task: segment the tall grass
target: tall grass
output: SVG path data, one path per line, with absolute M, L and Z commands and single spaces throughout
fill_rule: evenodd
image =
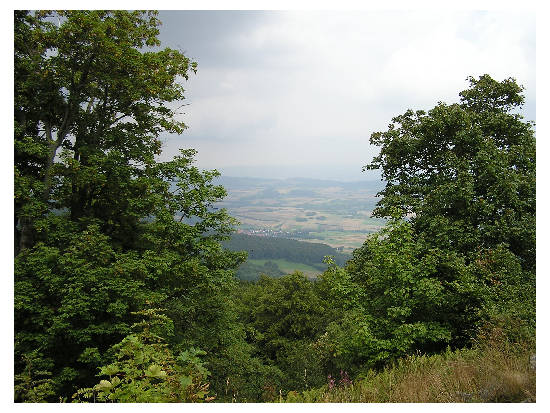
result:
M 536 371 L 531 358 L 535 351 L 534 341 L 527 340 L 511 342 L 501 328 L 493 328 L 481 336 L 473 348 L 445 352 L 437 355 L 412 355 L 402 359 L 380 372 L 371 371 L 347 386 L 337 386 L 330 389 L 326 386 L 301 393 L 289 392 L 285 402 L 364 402 L 384 403 L 417 402 L 427 403 L 434 402 L 448 402 L 452 403 L 473 402 L 536 402 Z

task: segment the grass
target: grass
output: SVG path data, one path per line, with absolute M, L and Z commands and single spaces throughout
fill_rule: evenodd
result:
M 510 343 L 498 329 L 494 329 L 489 336 L 473 348 L 451 351 L 436 355 L 415 355 L 409 356 L 380 372 L 369 371 L 366 375 L 345 387 L 323 388 L 306 391 L 302 393 L 290 392 L 285 402 L 328 402 L 333 403 L 346 402 L 379 403 L 414 403 L 515 402 L 536 402 L 536 370 L 529 360 L 535 352 L 534 343 Z
M 322 271 L 312 266 L 307 265 L 307 264 L 291 262 L 284 259 L 249 259 L 248 261 L 251 263 L 262 266 L 267 262 L 270 261 L 276 264 L 283 271 L 287 273 L 292 273 L 295 271 L 300 271 L 305 275 L 310 278 L 314 278 L 318 276 Z

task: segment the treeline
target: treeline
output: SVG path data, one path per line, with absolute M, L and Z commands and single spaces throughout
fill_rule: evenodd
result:
M 249 281 L 258 280 L 261 275 L 267 275 L 273 277 L 279 277 L 288 273 L 272 260 L 282 259 L 292 263 L 305 264 L 316 269 L 321 273 L 327 269 L 327 265 L 324 261 L 326 257 L 331 257 L 334 262 L 343 265 L 350 257 L 325 244 L 317 243 L 311 243 L 283 238 L 255 236 L 238 233 L 234 233 L 229 240 L 221 242 L 223 246 L 231 251 L 243 251 L 247 253 L 249 260 L 241 264 L 235 274 L 240 280 Z M 268 260 L 260 265 L 251 260 Z
M 309 389 L 345 385 L 414 353 L 431 354 L 468 347 L 483 340 L 483 331 L 496 331 L 507 349 L 535 348 L 535 140 L 533 126 L 516 113 L 523 102 L 522 88 L 511 78 L 498 82 L 486 75 L 470 79 L 470 88 L 460 93 L 460 103 L 439 104 L 429 111 L 408 111 L 394 119 L 387 131 L 374 133 L 370 141 L 382 150 L 367 168 L 381 169 L 386 184 L 374 215 L 391 219 L 383 231 L 368 238 L 344 265 L 331 261 L 315 283 L 298 273 L 246 283 L 235 279 L 235 271 L 246 259 L 246 254 L 223 248 L 237 222 L 212 206 L 226 195 L 224 188 L 211 183 L 217 171 L 201 171 L 193 165 L 194 150 L 184 150 L 170 161 L 158 162 L 161 132 L 183 133 L 185 125 L 177 120 L 175 103 L 185 98 L 179 79 L 187 79 L 198 66 L 178 51 L 159 47 L 156 12 L 99 11 L 15 12 L 14 181 L 14 401 L 21 402 L 210 402 L 278 401 Z M 258 251 L 270 251 L 258 241 Z
M 351 257 L 339 252 L 334 248 L 326 244 L 304 242 L 290 239 L 271 237 L 254 236 L 240 233 L 232 234 L 230 239 L 222 243 L 226 248 L 232 251 L 247 251 L 249 259 L 285 259 L 293 262 L 306 264 L 317 268 L 321 271 L 325 270 L 327 265 L 323 263 L 325 256 L 331 256 L 337 265 L 343 265 Z

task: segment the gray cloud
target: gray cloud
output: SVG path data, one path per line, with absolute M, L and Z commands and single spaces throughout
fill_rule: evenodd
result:
M 360 177 L 359 170 L 378 151 L 367 142 L 372 132 L 385 129 L 392 118 L 407 109 L 429 109 L 439 101 L 452 102 L 458 100 L 458 92 L 467 87 L 466 76 L 488 73 L 499 80 L 513 75 L 526 87 L 527 103 L 523 111 L 527 119 L 535 120 L 535 13 L 483 12 L 257 12 L 167 11 L 160 14 L 162 22 L 161 39 L 166 46 L 179 47 L 199 63 L 199 71 L 186 85 L 188 104 L 183 120 L 190 126 L 183 136 L 166 136 L 166 156 L 170 157 L 180 146 L 197 148 L 199 166 L 249 174 L 270 171 L 323 171 L 327 175 L 349 170 L 349 176 Z
M 234 46 L 242 35 L 272 20 L 277 13 L 272 13 L 260 11 L 205 11 L 191 10 L 187 11 L 176 10 L 172 11 L 161 11 L 158 16 L 162 22 L 161 33 L 161 39 L 163 43 L 180 49 L 186 52 L 186 55 L 199 61 L 200 65 L 206 67 L 233 67 L 238 68 L 244 65 L 248 65 L 258 60 L 246 50 Z

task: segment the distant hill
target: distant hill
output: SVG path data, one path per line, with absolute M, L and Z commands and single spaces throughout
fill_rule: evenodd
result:
M 302 178 L 273 179 L 263 178 L 237 177 L 225 176 L 223 175 L 217 178 L 215 182 L 229 189 L 271 188 L 276 189 L 292 187 L 306 190 L 327 188 L 328 187 L 337 187 L 349 190 L 366 190 L 372 192 L 377 192 L 384 188 L 384 182 L 380 180 L 342 181 Z
M 301 270 L 306 265 L 312 271 L 318 270 L 319 273 L 325 270 L 327 265 L 323 263 L 324 256 L 331 255 L 337 265 L 344 265 L 351 256 L 339 252 L 327 244 L 306 242 L 282 238 L 256 236 L 237 233 L 232 236 L 230 240 L 223 242 L 224 247 L 233 251 L 248 251 L 249 262 L 244 263 L 237 275 L 240 279 L 251 279 L 259 277 L 260 273 L 276 276 L 292 271 L 292 263 L 297 264 L 295 269 Z M 281 269 L 280 260 L 287 261 Z M 262 265 L 258 265 L 259 260 L 267 260 Z

